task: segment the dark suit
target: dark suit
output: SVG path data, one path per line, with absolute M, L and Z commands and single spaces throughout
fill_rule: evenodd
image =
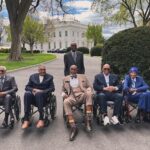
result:
M 130 101 L 134 103 L 138 104 L 138 108 L 143 110 L 147 112 L 150 112 L 150 92 L 146 91 L 150 88 L 149 87 L 145 82 L 141 76 L 138 76 L 136 77 L 135 86 L 134 88 L 138 90 L 137 91 L 135 94 L 129 93 L 129 89 L 132 88 L 132 83 L 133 85 L 131 77 L 128 74 L 125 78 L 124 83 L 123 90 L 124 88 L 125 93 L 127 93 L 128 101 Z
M 108 86 L 107 85 L 103 73 L 96 75 L 95 78 L 93 85 L 93 87 L 97 94 L 97 101 L 96 101 L 99 106 L 100 104 L 101 112 L 103 113 L 107 113 L 107 101 L 114 101 L 115 105 L 114 103 L 114 110 L 113 115 L 119 115 L 121 111 L 122 106 L 122 102 L 123 98 L 122 94 L 120 93 L 122 88 L 121 84 L 119 82 L 118 76 L 113 74 L 110 74 L 109 77 L 109 86 L 114 86 L 118 89 L 116 91 L 112 92 L 104 91 L 103 88 Z
M 72 52 L 71 51 L 67 53 L 64 55 L 64 75 L 66 76 L 70 74 L 70 66 L 72 65 L 76 65 L 78 68 L 78 74 L 84 74 L 85 73 L 84 60 L 83 53 L 82 53 L 78 51 L 76 51 L 76 62 L 74 59 L 72 55 Z
M 14 97 L 16 92 L 17 92 L 18 89 L 15 81 L 15 78 L 7 75 L 6 74 L 3 80 L 3 83 L 0 83 L 1 84 L 3 85 L 0 85 L 1 89 L 0 87 L 0 92 L 6 92 L 6 95 L 4 97 L 0 97 L 0 104 L 3 105 L 4 105 L 5 109 L 5 113 L 9 113 L 11 108 L 12 101 L 12 97 Z
M 48 97 L 48 93 L 53 92 L 55 89 L 53 81 L 53 76 L 48 74 L 45 75 L 42 82 L 40 84 L 39 74 L 37 73 L 35 74 L 34 74 L 30 76 L 28 84 L 27 84 L 25 89 L 26 91 L 24 95 L 24 103 L 25 115 L 27 118 L 25 119 L 28 119 L 31 109 L 31 104 L 32 104 L 38 107 L 39 112 L 42 113 L 43 113 L 43 107 L 45 106 L 47 97 Z M 34 95 L 32 92 L 34 88 L 42 90 L 42 92 L 39 92 Z

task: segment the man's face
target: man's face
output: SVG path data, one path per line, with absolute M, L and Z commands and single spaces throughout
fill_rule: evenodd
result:
M 105 75 L 108 75 L 110 72 L 110 65 L 107 64 L 103 66 L 102 70 Z
M 132 79 L 136 78 L 137 74 L 136 72 L 130 72 L 130 76 Z
M 46 67 L 44 66 L 40 66 L 38 70 L 39 71 L 39 75 L 42 76 L 44 76 L 46 73 Z
M 4 76 L 6 72 L 3 68 L 0 68 L 0 77 Z
M 76 44 L 71 44 L 71 49 L 72 51 L 76 51 L 77 47 Z
M 77 74 L 77 67 L 76 66 L 72 66 L 70 69 L 70 74 L 74 74 L 72 75 Z

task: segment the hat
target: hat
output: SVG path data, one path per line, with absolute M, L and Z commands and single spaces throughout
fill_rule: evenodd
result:
M 139 72 L 137 67 L 131 67 L 129 71 L 129 73 L 134 72 L 138 74 Z

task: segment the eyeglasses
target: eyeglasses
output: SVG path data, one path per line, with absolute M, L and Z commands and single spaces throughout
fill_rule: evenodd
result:
M 75 68 L 71 68 L 71 70 L 78 70 Z

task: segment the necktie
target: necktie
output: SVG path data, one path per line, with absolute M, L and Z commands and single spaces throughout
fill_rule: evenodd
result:
M 3 79 L 5 78 L 1 77 L 0 80 L 0 90 L 2 90 L 3 84 Z
M 72 78 L 77 78 L 77 75 L 72 75 L 71 78 L 74 79 Z
M 73 52 L 73 58 L 76 63 L 76 52 Z

